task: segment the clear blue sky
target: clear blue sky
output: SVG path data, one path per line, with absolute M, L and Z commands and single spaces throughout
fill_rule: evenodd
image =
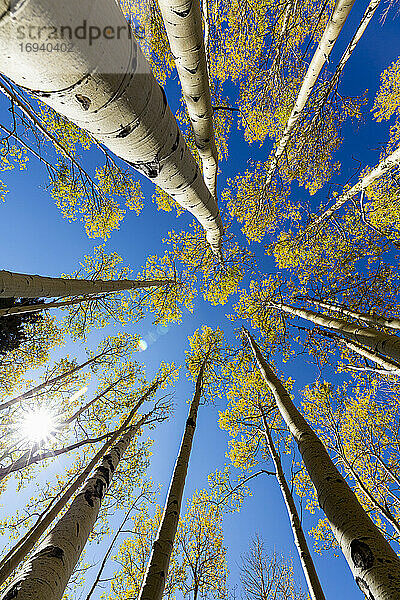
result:
M 83 255 L 102 241 L 87 238 L 80 221 L 70 223 L 63 218 L 46 188 L 47 180 L 43 167 L 32 157 L 25 172 L 7 172 L 0 174 L 11 190 L 0 208 L 0 228 L 1 268 L 19 272 L 57 275 L 74 271 Z M 373 166 L 379 158 L 379 150 L 388 138 L 388 125 L 374 123 L 369 112 L 378 86 L 380 72 L 398 57 L 399 20 L 393 20 L 394 8 L 382 27 L 376 16 L 349 62 L 343 75 L 341 91 L 346 95 L 358 95 L 368 89 L 368 105 L 364 108 L 365 120 L 359 123 L 356 130 L 349 126 L 344 133 L 345 141 L 337 155 L 343 166 L 334 183 L 344 184 L 357 165 L 356 161 Z M 268 548 L 293 556 L 298 577 L 304 587 L 287 515 L 275 479 L 265 477 L 256 479 L 252 485 L 253 496 L 247 500 L 240 514 L 228 515 L 225 520 L 225 537 L 231 574 L 230 583 L 232 587 L 238 582 L 237 567 L 241 554 L 247 550 L 252 536 L 256 531 L 262 535 Z M 149 254 L 161 253 L 161 241 L 170 229 L 183 229 L 192 219 L 187 213 L 176 219 L 172 213 L 159 212 L 151 201 L 152 186 L 139 176 L 146 196 L 145 206 L 139 218 L 129 211 L 120 227 L 106 243 L 106 249 L 118 251 L 132 268 L 140 268 Z M 147 339 L 151 333 L 157 338 L 141 356 L 151 376 L 162 359 L 183 364 L 188 335 L 203 324 L 222 327 L 229 340 L 232 336 L 232 324 L 225 317 L 230 307 L 212 307 L 199 297 L 194 314 L 185 313 L 183 324 L 171 326 L 162 336 L 148 320 L 131 328 Z M 223 404 L 201 408 L 185 493 L 189 498 L 195 489 L 207 485 L 207 474 L 226 463 L 227 435 L 219 430 L 217 422 L 218 411 L 224 408 Z M 179 444 L 187 410 L 186 402 L 192 395 L 192 388 L 183 371 L 174 392 L 176 407 L 174 418 L 156 429 L 150 473 L 155 481 L 163 485 L 160 503 L 164 497 Z M 315 558 L 327 599 L 345 598 L 355 600 L 362 598 L 344 560 L 325 556 Z M 234 124 L 230 144 L 230 160 L 223 165 L 218 187 L 221 193 L 226 179 L 244 171 L 248 160 L 266 160 L 270 150 L 270 144 L 247 146 L 242 140 L 242 134 Z M 315 381 L 316 374 L 313 368 L 297 359 L 284 365 L 285 373 L 296 379 L 298 390 Z M 367 3 L 360 2 L 355 5 L 331 58 L 334 66 L 348 41 Z M 176 78 L 168 82 L 167 95 L 172 108 L 177 107 L 178 89 Z M 9 123 L 8 104 L 0 97 L 1 122 Z M 271 270 L 272 264 L 259 247 L 260 269 Z M 2 499 L 2 511 L 6 511 L 10 501 L 14 505 L 12 489 Z M 67 351 L 82 357 L 82 348 L 68 343 Z M 307 531 L 316 520 L 305 512 L 304 521 Z M 326 197 L 324 191 L 314 198 L 317 204 Z M 94 152 L 90 159 L 93 167 L 100 157 Z M 100 546 L 96 550 L 97 557 L 101 557 Z M 232 87 L 232 105 L 236 90 Z M 307 193 L 302 188 L 299 194 L 303 196 Z M 246 243 L 238 230 L 238 238 Z M 95 569 L 87 577 L 94 577 Z

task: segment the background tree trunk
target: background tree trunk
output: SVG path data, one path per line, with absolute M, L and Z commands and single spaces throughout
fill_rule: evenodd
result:
M 295 406 L 286 390 L 262 355 L 258 346 L 247 330 L 246 334 L 264 380 L 272 393 L 279 411 L 298 446 L 308 473 L 316 490 L 320 507 L 326 515 L 332 530 L 354 575 L 356 582 L 366 597 L 376 600 L 398 600 L 400 587 L 400 559 L 361 506 L 353 492 L 339 472 L 319 439 Z

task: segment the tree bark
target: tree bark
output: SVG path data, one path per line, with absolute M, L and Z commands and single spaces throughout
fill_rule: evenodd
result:
M 214 138 L 213 119 L 213 113 L 202 27 L 201 9 L 199 0 L 158 0 L 163 20 L 181 84 L 183 94 L 194 133 L 196 145 L 203 165 L 204 180 L 213 197 L 217 198 L 216 187 L 218 156 Z
M 179 452 L 171 481 L 159 530 L 152 550 L 138 600 L 161 600 L 167 577 L 170 560 L 179 519 L 183 494 L 196 425 L 197 416 L 202 390 L 202 381 L 205 364 L 204 360 L 197 377 L 195 392 L 190 408 Z
M 68 296 L 81 296 L 134 289 L 153 287 L 159 287 L 171 282 L 171 280 L 92 280 L 45 277 L 37 275 L 33 275 L 14 273 L 7 271 L 0 271 L 0 297 L 13 298 L 65 297 Z
M 75 0 L 66 3 L 59 0 L 34 0 L 20 1 L 0 0 L 0 70 L 5 76 L 32 93 L 43 102 L 89 133 L 95 139 L 142 173 L 193 214 L 205 230 L 207 239 L 215 253 L 219 256 L 223 227 L 217 204 L 206 186 L 199 169 L 187 146 L 168 105 L 165 94 L 154 78 L 146 61 L 134 38 L 118 4 L 107 0 L 95 0 L 85 3 Z M 65 42 L 71 39 L 71 52 L 21 52 L 21 30 L 24 38 L 23 43 L 33 35 L 37 39 L 41 31 L 44 38 L 52 30 L 60 33 L 67 30 Z M 86 36 L 81 32 L 86 22 Z M 44 45 L 51 41 L 47 38 Z
M 277 480 L 280 486 L 290 521 L 294 540 L 307 584 L 311 600 L 325 600 L 325 596 L 321 586 L 315 566 L 309 550 L 295 503 L 287 482 L 284 473 L 280 458 L 273 442 L 272 436 L 262 407 L 260 407 L 263 422 L 264 434 L 267 446 L 275 467 Z
M 322 315 L 313 311 L 290 306 L 281 302 L 272 305 L 276 308 L 288 314 L 300 317 L 321 326 L 337 331 L 347 338 L 361 345 L 367 346 L 373 350 L 396 360 L 400 360 L 400 338 L 368 327 L 363 327 L 349 323 L 343 319 Z
M 75 498 L 67 511 L 49 533 L 33 556 L 28 562 L 22 573 L 17 576 L 4 593 L 2 600 L 16 597 L 20 600 L 61 600 L 70 577 L 96 521 L 102 500 L 108 488 L 110 480 L 123 454 L 136 433 L 145 422 L 149 415 L 145 415 L 125 433 L 120 434 L 127 427 L 145 398 L 144 395 L 132 410 L 122 425 L 99 451 L 68 489 L 46 514 L 8 554 L 0 564 L 0 585 L 7 579 L 37 542 L 40 537 L 61 511 L 78 488 L 86 481 L 82 490 Z M 101 464 L 86 482 L 87 475 L 102 458 Z M 121 436 L 116 444 L 117 436 Z
M 398 600 L 400 587 L 400 559 L 361 506 L 353 492 L 335 466 L 322 443 L 295 406 L 286 390 L 262 355 L 258 346 L 250 334 L 245 331 L 261 373 L 275 400 L 278 409 L 298 446 L 308 473 L 317 492 L 319 505 L 325 514 L 333 532 L 353 573 L 356 583 L 367 598 L 377 600 Z
M 325 300 L 321 301 L 307 296 L 305 299 L 310 302 L 322 308 L 336 312 L 341 316 L 345 315 L 365 322 L 373 326 L 382 326 L 396 330 L 400 330 L 400 319 L 396 318 L 388 318 L 380 316 L 374 313 L 370 314 L 360 312 L 356 310 L 342 305 L 329 302 Z
M 272 156 L 270 164 L 266 176 L 265 185 L 269 185 L 271 181 L 279 160 L 286 148 L 293 130 L 300 115 L 304 108 L 322 69 L 330 54 L 334 46 L 342 28 L 351 10 L 355 0 L 337 0 L 333 13 L 331 16 L 309 66 L 296 100 L 282 135 Z
M 349 200 L 358 194 L 361 193 L 370 185 L 375 181 L 390 171 L 400 163 L 400 148 L 398 148 L 385 158 L 366 175 L 360 178 L 357 183 L 341 195 L 339 197 L 334 204 L 312 220 L 310 224 L 306 227 L 302 235 L 309 233 L 316 227 L 325 221 L 331 218 L 334 213 L 338 210 Z
M 78 298 L 69 300 L 61 301 L 57 301 L 45 303 L 45 302 L 39 304 L 29 305 L 21 305 L 10 307 L 11 308 L 0 309 L 0 318 L 5 316 L 17 314 L 17 315 L 46 310 L 53 308 L 59 308 L 65 306 L 74 305 L 85 301 L 89 301 L 94 299 L 98 300 L 103 298 L 106 296 L 84 296 Z

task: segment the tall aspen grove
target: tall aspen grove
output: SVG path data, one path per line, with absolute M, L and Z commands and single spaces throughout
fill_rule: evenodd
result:
M 0 0 L 0 600 L 400 600 L 400 0 Z

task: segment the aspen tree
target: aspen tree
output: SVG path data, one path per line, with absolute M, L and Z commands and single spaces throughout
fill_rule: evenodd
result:
M 218 156 L 214 138 L 213 119 L 213 112 L 202 27 L 202 20 L 200 4 L 200 0 L 158 0 L 165 27 L 179 77 L 190 120 L 193 128 L 196 144 L 203 166 L 204 180 L 213 197 L 217 199 L 217 178 Z
M 356 309 L 347 307 L 343 305 L 306 296 L 304 299 L 313 304 L 315 304 L 320 307 L 337 313 L 341 316 L 348 316 L 365 322 L 376 327 L 385 327 L 397 330 L 400 330 L 400 319 L 381 316 L 372 311 L 369 314 L 360 312 Z
M 332 206 L 324 211 L 319 215 L 313 218 L 307 226 L 301 236 L 311 233 L 313 229 L 320 226 L 323 223 L 331 218 L 333 214 L 356 195 L 362 193 L 375 181 L 395 168 L 400 164 L 400 148 L 398 148 L 392 152 L 365 175 L 361 176 L 358 182 L 340 195 L 336 200 Z
M 206 398 L 213 387 L 215 378 L 214 365 L 220 360 L 222 333 L 218 328 L 214 332 L 210 327 L 203 326 L 202 331 L 196 330 L 193 336 L 189 339 L 191 350 L 187 352 L 186 364 L 192 378 L 195 382 L 195 392 L 191 403 L 179 452 L 175 465 L 159 529 L 148 564 L 138 600 L 161 600 L 168 572 L 168 568 L 173 548 L 180 515 L 183 494 L 196 425 L 198 410 L 201 398 Z
M 285 477 L 279 454 L 275 447 L 269 426 L 262 406 L 260 404 L 259 408 L 262 416 L 263 426 L 263 430 L 267 446 L 275 467 L 277 480 L 281 490 L 290 520 L 295 543 L 306 581 L 311 600 L 325 600 L 325 596 L 313 561 L 308 546 L 294 500 L 288 484 Z
M 75 279 L 44 277 L 37 275 L 32 275 L 13 273 L 6 271 L 0 271 L 0 297 L 15 298 L 61 297 L 78 295 L 82 296 L 123 290 L 144 288 L 156 286 L 161 286 L 172 282 L 163 280 L 128 280 L 90 281 L 82 279 Z
M 355 0 L 337 0 L 334 10 L 327 25 L 306 73 L 296 100 L 289 117 L 284 131 L 272 155 L 268 171 L 266 177 L 265 183 L 268 187 L 271 181 L 279 160 L 284 152 L 296 123 L 309 98 L 320 73 L 332 50 L 344 24 L 351 10 Z
M 167 577 L 169 564 L 179 520 L 183 494 L 196 425 L 197 417 L 202 391 L 202 382 L 206 359 L 204 359 L 197 376 L 195 393 L 190 408 L 179 452 L 172 477 L 159 530 L 152 551 L 140 592 L 138 600 L 161 600 Z
M 320 440 L 294 405 L 288 393 L 280 381 L 262 355 L 260 350 L 249 332 L 245 331 L 259 368 L 267 385 L 273 394 L 277 407 L 298 446 L 308 473 L 317 492 L 319 504 L 328 519 L 331 528 L 354 575 L 356 583 L 365 595 L 376 600 L 397 600 L 400 587 L 400 559 L 360 505 L 355 495 L 337 469 Z
M 272 304 L 274 307 L 290 315 L 297 316 L 310 321 L 316 324 L 339 332 L 344 336 L 352 341 L 370 348 L 375 352 L 378 352 L 396 360 L 400 360 L 400 338 L 394 335 L 387 334 L 378 330 L 349 323 L 343 319 L 327 316 L 313 311 L 295 307 L 280 302 Z
M 86 480 L 82 489 L 72 502 L 66 512 L 48 534 L 22 571 L 4 592 L 3 600 L 13 593 L 20 598 L 60 600 L 96 521 L 102 501 L 106 493 L 115 470 L 133 438 L 154 411 L 142 416 L 136 424 L 130 426 L 130 422 L 147 396 L 146 394 L 139 401 L 119 428 L 90 462 L 84 472 L 79 475 L 63 495 L 21 541 L 16 548 L 7 555 L 0 565 L 0 581 L 4 581 L 8 577 L 39 539 L 41 535 L 57 516 L 77 489 Z M 88 474 L 101 459 L 100 464 L 89 479 L 86 479 Z
M 223 226 L 216 202 L 206 186 L 196 163 L 189 151 L 169 108 L 165 94 L 154 78 L 117 2 L 97 0 L 95 4 L 76 1 L 66 4 L 49 0 L 31 1 L 15 6 L 8 0 L 1 0 L 0 41 L 0 71 L 15 83 L 32 92 L 46 104 L 86 131 L 98 141 L 142 173 L 193 214 L 203 227 L 213 251 L 220 257 Z M 20 53 L 18 28 L 28 31 L 47 31 L 52 28 L 59 32 L 67 27 L 74 33 L 84 23 L 90 23 L 87 36 L 74 36 L 71 52 Z

